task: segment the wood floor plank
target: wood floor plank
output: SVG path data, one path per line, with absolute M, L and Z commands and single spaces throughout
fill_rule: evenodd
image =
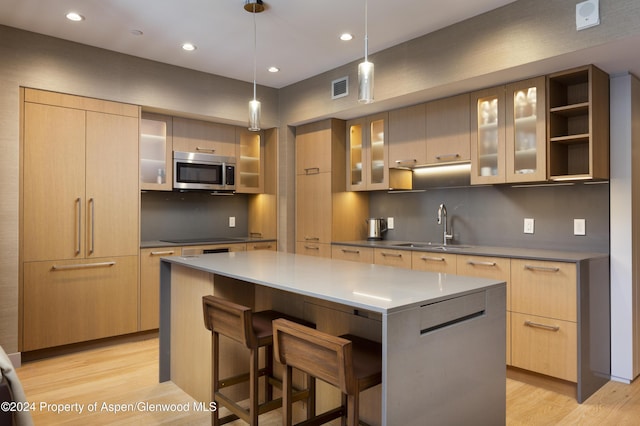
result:
M 36 425 L 206 425 L 210 424 L 210 412 L 197 410 L 193 399 L 171 382 L 158 383 L 158 339 L 153 338 L 24 363 L 17 371 L 29 401 L 35 404 L 33 418 Z M 640 379 L 629 385 L 611 381 L 581 405 L 574 398 L 513 379 L 506 379 L 507 403 L 506 424 L 510 426 L 530 426 L 567 425 L 594 426 L 598 425 L 633 426 L 640 424 Z M 280 410 L 261 416 L 261 424 L 269 426 L 280 425 Z M 55 404 L 69 404 L 58 412 Z M 240 420 L 230 425 L 243 425 Z M 83 406 L 83 413 L 74 408 Z M 89 406 L 97 408 L 92 413 Z M 128 410 L 116 412 L 116 408 Z

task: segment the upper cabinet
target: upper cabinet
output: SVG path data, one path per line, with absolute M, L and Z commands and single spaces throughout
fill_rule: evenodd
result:
M 546 138 L 545 115 L 546 103 L 545 76 L 506 85 L 506 182 L 519 182 L 542 181 L 546 180 Z
M 253 132 L 246 129 L 237 127 L 236 130 L 236 148 L 237 152 L 236 175 L 236 191 L 240 193 L 261 193 L 264 189 L 264 172 L 263 168 L 264 160 L 264 137 L 263 132 Z
M 161 190 L 172 191 L 172 146 L 172 117 L 168 116 L 147 113 L 143 113 L 140 125 L 140 181 L 142 190 Z
M 582 67 L 552 74 L 547 77 L 549 105 L 548 115 L 549 177 L 553 180 L 592 179 L 609 179 L 609 75 L 592 65 Z
M 364 190 L 389 189 L 388 156 L 389 151 L 387 139 L 388 135 L 388 112 L 352 120 L 347 122 L 347 161 L 349 174 L 347 182 L 347 189 L 353 191 Z
M 187 152 L 199 152 L 232 157 L 236 157 L 236 138 L 234 126 L 206 121 L 188 119 L 179 117 L 173 117 L 173 150 Z
M 469 161 L 470 157 L 470 110 L 469 106 L 470 98 L 469 94 L 463 94 L 426 103 L 426 159 L 425 164 L 434 164 Z
M 418 165 L 422 165 L 427 163 L 426 122 L 426 108 L 425 103 L 413 106 L 389 111 L 389 167 L 412 167 Z
M 529 182 L 546 180 L 545 107 L 545 77 L 541 77 L 475 92 L 471 96 L 471 184 L 489 184 L 511 182 Z

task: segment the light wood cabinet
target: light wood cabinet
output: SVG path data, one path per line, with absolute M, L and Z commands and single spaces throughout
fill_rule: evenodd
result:
M 232 157 L 236 157 L 236 144 L 235 127 L 230 125 L 190 119 L 179 117 L 173 117 L 173 147 L 174 151 L 192 152 L 199 152 Z
M 277 251 L 277 242 L 275 241 L 265 241 L 263 242 L 247 242 L 246 245 L 246 250 L 249 251 L 266 250 Z
M 332 245 L 332 258 L 335 259 L 346 260 L 364 263 L 374 263 L 373 248 L 363 247 L 358 247 L 342 245 Z
M 426 164 L 437 164 L 470 160 L 470 95 L 468 93 L 426 103 Z
M 419 165 L 427 164 L 427 157 L 426 108 L 425 104 L 420 104 L 415 106 L 389 111 L 389 167 L 413 167 Z
M 23 351 L 137 331 L 137 294 L 139 235 L 139 147 L 139 107 L 25 88 L 24 95 L 22 146 L 22 165 L 23 175 L 21 221 L 22 308 L 23 316 L 22 339 Z M 121 304 L 115 312 L 122 316 L 109 326 L 110 314 L 107 306 L 114 301 Z M 52 314 L 52 320 L 46 321 L 42 315 Z M 95 296 L 89 297 L 90 291 L 85 289 L 95 289 Z M 54 287 L 59 294 L 51 295 Z M 87 314 L 86 319 L 77 313 Z
M 598 68 L 592 65 L 581 67 L 552 74 L 547 77 L 547 86 L 549 103 L 548 116 L 548 158 L 550 179 L 555 180 L 590 179 L 609 179 L 609 76 Z
M 264 135 L 262 131 L 256 132 L 251 132 L 244 128 L 236 128 L 236 192 L 241 193 L 261 193 L 264 189 Z
M 173 163 L 172 152 L 173 148 L 172 133 L 172 117 L 156 114 L 146 113 L 142 113 L 140 124 L 140 180 L 141 190 L 156 190 L 171 191 L 173 188 Z
M 176 256 L 181 254 L 181 247 L 155 247 L 157 248 L 140 249 L 140 256 L 140 330 L 150 330 L 159 328 L 159 301 L 160 279 L 160 259 L 163 257 Z
M 514 366 L 574 382 L 577 381 L 577 276 L 575 265 L 566 263 L 511 259 L 512 277 L 511 284 L 512 300 L 512 362 Z M 539 349 L 543 343 L 544 350 Z
M 457 256 L 454 254 L 431 252 L 412 251 L 412 269 L 423 271 L 456 274 L 457 269 L 456 260 Z
M 263 147 L 264 159 L 262 167 L 264 180 L 263 191 L 259 194 L 253 194 L 248 196 L 248 226 L 249 236 L 252 238 L 277 239 L 277 144 L 278 136 L 277 129 L 268 129 L 263 131 Z M 275 249 L 277 251 L 277 244 L 274 242 Z
M 374 248 L 374 264 L 384 265 L 389 266 L 401 267 L 407 269 L 411 269 L 412 265 L 412 257 L 410 251 L 385 248 Z
M 471 184 L 490 184 L 510 182 L 526 182 L 543 181 L 547 179 L 545 138 L 546 118 L 544 113 L 546 106 L 545 77 L 536 78 L 478 91 L 471 94 Z
M 296 131 L 296 253 L 327 257 L 331 257 L 331 242 L 336 241 L 358 240 L 365 238 L 366 228 L 365 220 L 368 214 L 368 197 L 364 194 L 346 193 L 345 158 L 346 151 L 345 142 L 345 121 L 329 119 L 320 122 L 299 126 Z

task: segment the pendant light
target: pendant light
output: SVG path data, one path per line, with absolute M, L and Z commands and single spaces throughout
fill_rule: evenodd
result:
M 261 104 L 256 97 L 256 59 L 257 49 L 256 20 L 256 14 L 264 11 L 264 6 L 262 0 L 246 0 L 244 7 L 245 10 L 253 14 L 254 38 L 254 58 L 253 81 L 253 99 L 249 103 L 249 123 L 248 130 L 253 131 L 260 131 L 260 126 Z
M 374 64 L 368 61 L 368 0 L 365 0 L 365 35 L 364 39 L 365 43 L 365 48 L 364 61 L 358 65 L 358 102 L 367 104 L 374 101 L 373 93 L 374 85 Z

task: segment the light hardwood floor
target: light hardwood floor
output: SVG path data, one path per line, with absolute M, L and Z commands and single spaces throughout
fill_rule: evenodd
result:
M 158 339 L 152 339 L 96 349 L 25 363 L 17 370 L 29 402 L 36 404 L 33 418 L 36 425 L 93 425 L 110 424 L 133 425 L 210 425 L 210 416 L 208 412 L 194 410 L 194 400 L 170 382 L 158 383 Z M 584 403 L 579 405 L 574 398 L 546 390 L 507 378 L 507 425 L 640 425 L 640 379 L 630 385 L 611 381 Z M 267 426 L 280 424 L 278 412 L 265 419 Z M 174 404 L 174 410 L 151 411 L 155 408 L 161 408 L 161 404 Z M 74 403 L 84 407 L 84 411 L 80 414 Z M 130 410 L 115 412 L 116 407 Z M 69 404 L 66 408 L 55 404 Z M 95 407 L 95 412 L 88 410 Z

